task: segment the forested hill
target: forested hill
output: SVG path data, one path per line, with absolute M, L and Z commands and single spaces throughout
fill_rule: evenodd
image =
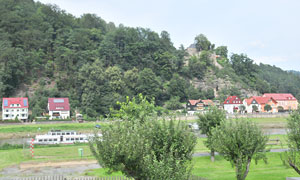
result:
M 94 14 L 85 14 L 77 18 L 53 5 L 46 5 L 30 0 L 0 0 L 0 97 L 5 97 L 21 95 L 30 96 L 30 104 L 34 117 L 43 112 L 46 107 L 48 97 L 69 97 L 72 109 L 76 108 L 90 117 L 109 114 L 109 108 L 114 107 L 117 101 L 124 101 L 126 96 L 133 97 L 140 93 L 150 99 L 154 98 L 157 104 L 172 109 L 176 109 L 180 102 L 184 102 L 188 99 L 210 98 L 223 100 L 226 96 L 231 94 L 247 96 L 247 92 L 290 92 L 300 99 L 300 77 L 276 67 L 262 64 L 258 65 L 254 64 L 252 60 L 243 54 L 232 54 L 229 58 L 226 46 L 216 47 L 205 36 L 201 34 L 195 38 L 196 54 L 189 56 L 184 47 L 177 49 L 172 44 L 169 34 L 165 31 L 158 33 L 146 28 L 135 28 L 109 23 Z

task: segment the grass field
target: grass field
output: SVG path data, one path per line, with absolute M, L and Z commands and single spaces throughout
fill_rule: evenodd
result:
M 267 153 L 268 161 L 267 165 L 263 161 L 259 161 L 257 166 L 254 161 L 251 164 L 249 173 L 246 180 L 257 180 L 261 179 L 268 180 L 282 180 L 288 177 L 295 177 L 299 176 L 295 171 L 290 168 L 284 166 L 280 158 L 280 153 Z M 235 170 L 228 161 L 225 160 L 221 157 L 217 155 L 215 163 L 210 162 L 210 157 L 198 157 L 193 159 L 194 165 L 192 172 L 195 175 L 203 177 L 212 180 L 230 180 L 235 179 Z
M 92 155 L 88 145 L 64 145 L 66 146 L 56 147 L 47 147 L 35 148 L 34 151 L 34 158 L 31 158 L 29 151 L 29 149 L 24 149 L 26 150 L 20 149 L 4 150 L 0 150 L 0 170 L 8 166 L 21 163 L 22 162 L 30 162 L 57 161 L 69 160 L 86 159 L 95 159 Z M 78 151 L 79 147 L 83 149 L 83 157 L 80 157 Z
M 259 161 L 256 165 L 254 161 L 251 164 L 249 173 L 246 180 L 258 180 L 262 179 L 267 180 L 282 180 L 288 177 L 295 177 L 300 176 L 292 169 L 284 166 L 280 158 L 280 153 L 267 153 L 268 161 L 266 165 L 263 161 Z M 230 180 L 235 179 L 235 170 L 228 161 L 224 160 L 221 156 L 216 156 L 215 162 L 211 162 L 209 157 L 197 157 L 193 159 L 193 167 L 192 174 L 198 176 L 203 177 L 210 180 Z M 107 169 L 97 169 L 91 170 L 86 172 L 85 175 L 105 177 L 106 176 L 118 176 L 123 175 L 119 172 L 117 172 L 110 174 L 107 173 Z
M 86 144 L 81 144 L 77 145 L 61 145 L 58 147 L 43 147 L 41 146 L 37 148 L 36 147 L 34 153 L 35 157 L 33 160 L 29 155 L 29 149 L 18 149 L 4 150 L 0 150 L 0 170 L 5 167 L 15 164 L 19 164 L 20 162 L 35 161 L 53 161 L 68 160 L 72 160 L 81 159 L 78 154 L 78 148 L 83 148 L 84 152 L 83 159 L 93 159 L 93 158 L 88 145 Z M 286 137 L 285 135 L 271 135 L 269 139 L 280 139 L 281 144 L 275 145 L 268 145 L 267 148 L 270 149 L 283 148 L 287 148 Z M 205 138 L 198 138 L 197 143 L 195 148 L 195 152 L 209 152 L 209 149 L 206 148 L 203 142 L 207 139 Z M 273 143 L 272 141 L 269 142 Z

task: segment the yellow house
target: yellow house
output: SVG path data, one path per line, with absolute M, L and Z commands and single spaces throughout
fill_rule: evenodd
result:
M 298 107 L 298 102 L 297 100 L 292 94 L 288 93 L 266 93 L 262 96 L 265 97 L 272 97 L 275 101 L 276 99 L 277 104 L 277 108 L 281 106 L 285 111 L 290 110 L 296 110 Z

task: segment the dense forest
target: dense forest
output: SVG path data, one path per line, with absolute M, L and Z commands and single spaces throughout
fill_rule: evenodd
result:
M 147 28 L 137 28 L 127 27 L 121 24 L 117 26 L 113 22 L 108 22 L 93 14 L 83 14 L 79 19 L 54 5 L 47 5 L 31 0 L 0 0 L 0 97 L 6 97 L 15 96 L 16 91 L 23 90 L 30 99 L 30 107 L 32 111 L 32 116 L 39 116 L 46 108 L 48 97 L 69 97 L 72 109 L 77 109 L 82 113 L 90 117 L 106 116 L 112 108 L 118 108 L 116 102 L 125 100 L 126 96 L 133 97 L 141 93 L 149 99 L 155 99 L 155 104 L 172 109 L 180 108 L 180 103 L 184 103 L 188 99 L 206 98 L 223 100 L 228 95 L 241 95 L 239 87 L 263 93 L 268 92 L 284 92 L 291 93 L 300 99 L 300 76 L 292 72 L 288 72 L 273 66 L 262 64 L 257 65 L 245 54 L 229 54 L 226 46 L 215 47 L 202 33 L 195 38 L 195 46 L 200 55 L 189 56 L 183 46 L 177 49 L 173 45 L 168 32 L 164 31 L 160 33 L 154 32 Z M 195 86 L 194 81 L 203 79 L 208 74 L 213 74 L 219 78 L 228 77 L 234 86 L 226 89 L 205 89 Z M 218 55 L 217 63 L 223 68 L 216 67 L 210 55 Z M 219 92 L 215 98 L 215 90 Z

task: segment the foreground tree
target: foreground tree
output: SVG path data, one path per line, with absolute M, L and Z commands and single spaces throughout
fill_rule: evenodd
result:
M 196 143 L 196 139 L 192 132 L 190 132 L 185 124 L 180 123 L 176 123 L 173 121 L 158 121 L 156 118 L 144 117 L 152 114 L 154 103 L 153 102 L 149 102 L 141 96 L 136 100 L 134 99 L 125 103 L 121 104 L 121 109 L 119 115 L 123 115 L 122 121 L 115 122 L 102 131 L 102 138 L 96 138 L 90 144 L 91 151 L 98 161 L 101 166 L 107 168 L 111 171 L 120 171 L 128 177 L 131 177 L 137 180 L 152 179 L 160 180 L 171 179 L 177 180 L 188 179 L 190 175 L 190 162 L 192 158 L 193 150 Z M 137 113 L 137 111 L 142 111 L 142 114 Z
M 227 122 L 223 121 L 220 126 L 212 130 L 212 136 L 213 142 L 212 144 L 216 151 L 218 152 L 235 167 L 236 171 L 236 176 L 237 180 L 244 180 L 247 176 L 249 171 L 251 160 L 254 159 L 256 163 L 259 159 L 263 159 L 266 163 L 265 149 L 268 137 L 264 135 L 261 129 L 257 125 L 252 122 L 244 120 L 236 120 Z
M 199 114 L 198 117 L 199 118 L 197 122 L 199 126 L 201 133 L 205 134 L 207 136 L 207 140 L 204 142 L 205 146 L 209 148 L 211 151 L 211 161 L 214 162 L 214 158 L 215 150 L 213 146 L 212 145 L 212 137 L 211 130 L 216 127 L 219 126 L 222 121 L 225 120 L 226 116 L 224 111 L 219 109 L 216 107 L 211 107 L 207 113 L 203 114 Z
M 288 117 L 287 129 L 288 143 L 289 151 L 285 152 L 282 157 L 281 157 L 285 165 L 287 165 L 291 167 L 300 175 L 300 129 L 300 111 L 298 108 L 298 110 L 290 114 L 289 119 Z

